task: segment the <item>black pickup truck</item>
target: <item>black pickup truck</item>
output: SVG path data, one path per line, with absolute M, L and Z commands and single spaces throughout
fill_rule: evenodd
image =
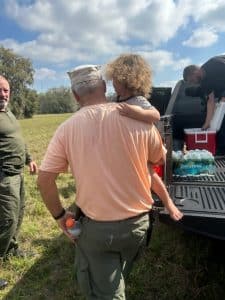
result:
M 159 127 L 165 142 L 168 151 L 166 165 L 164 171 L 164 180 L 171 197 L 176 205 L 184 214 L 183 220 L 175 223 L 170 217 L 167 211 L 162 207 L 158 208 L 159 214 L 159 220 L 165 223 L 178 226 L 185 230 L 191 231 L 203 235 L 217 239 L 225 240 L 225 156 L 215 156 L 216 170 L 214 176 L 205 176 L 195 177 L 193 176 L 181 177 L 173 175 L 172 154 L 172 150 L 177 150 L 182 148 L 184 137 L 184 128 L 200 128 L 204 121 L 206 113 L 206 101 L 198 97 L 194 97 L 186 96 L 184 91 L 187 86 L 185 82 L 181 80 L 176 85 L 171 95 L 171 88 L 154 88 L 150 101 L 160 112 L 162 116 Z M 160 202 L 155 203 L 160 207 Z

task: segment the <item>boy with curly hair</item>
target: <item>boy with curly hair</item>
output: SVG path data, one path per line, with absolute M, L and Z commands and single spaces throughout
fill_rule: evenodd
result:
M 116 101 L 121 103 L 120 107 L 118 108 L 121 115 L 151 124 L 160 120 L 160 114 L 157 109 L 154 108 L 147 99 L 150 95 L 152 87 L 152 71 L 150 66 L 144 58 L 137 54 L 123 54 L 105 66 L 105 76 L 107 80 L 111 80 L 117 95 Z M 149 170 L 151 177 L 151 188 L 159 197 L 168 211 L 172 219 L 177 221 L 182 217 L 182 213 L 177 208 L 170 197 L 166 188 L 162 180 L 161 179 L 151 166 L 149 166 Z

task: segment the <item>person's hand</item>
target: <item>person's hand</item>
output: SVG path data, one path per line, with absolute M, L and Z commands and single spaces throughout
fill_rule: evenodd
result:
M 204 123 L 201 129 L 202 130 L 208 130 L 206 129 L 210 128 L 210 124 L 208 123 Z
M 142 112 L 142 108 L 136 105 L 130 105 L 126 103 L 123 103 L 119 105 L 117 109 L 118 109 L 119 113 L 124 116 L 135 119 L 137 118 L 137 114 L 138 115 Z
M 38 167 L 37 166 L 36 162 L 32 161 L 31 161 L 28 166 L 29 168 L 30 174 L 32 175 L 37 174 Z
M 70 211 L 66 211 L 66 212 L 63 217 L 57 220 L 57 223 L 58 225 L 62 230 L 67 237 L 74 243 L 75 243 L 75 240 L 73 236 L 67 231 L 66 222 L 67 219 L 72 217 L 73 218 L 75 219 L 75 215 L 74 213 Z
M 171 199 L 171 202 L 169 206 L 167 207 L 168 213 L 169 211 L 170 216 L 174 221 L 178 221 L 182 219 L 183 218 L 183 214 L 173 203 Z

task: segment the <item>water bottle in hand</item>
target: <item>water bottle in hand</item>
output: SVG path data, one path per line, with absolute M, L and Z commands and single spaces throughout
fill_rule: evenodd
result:
M 74 238 L 78 238 L 81 232 L 81 223 L 78 221 L 72 218 L 68 218 L 66 221 L 66 224 L 67 230 Z

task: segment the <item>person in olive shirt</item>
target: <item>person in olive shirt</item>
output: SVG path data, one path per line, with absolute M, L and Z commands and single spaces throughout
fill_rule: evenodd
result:
M 24 207 L 24 193 L 23 170 L 25 164 L 29 166 L 31 175 L 37 173 L 37 166 L 28 153 L 22 136 L 19 124 L 12 112 L 8 109 L 8 105 L 10 98 L 10 89 L 8 81 L 2 76 L 0 76 L 0 257 L 4 258 L 9 254 L 15 255 L 18 254 L 18 249 L 17 236 L 23 219 Z M 0 280 L 0 289 L 5 284 L 4 280 Z

